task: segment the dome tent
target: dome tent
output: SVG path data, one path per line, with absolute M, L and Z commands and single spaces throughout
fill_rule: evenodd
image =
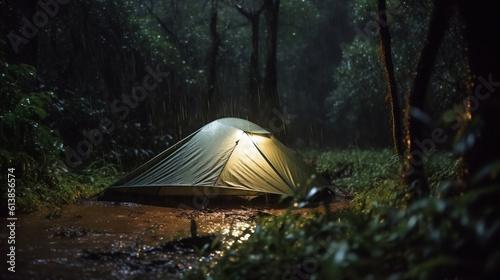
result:
M 106 190 L 108 199 L 113 199 L 113 195 L 136 195 L 155 196 L 196 195 L 224 195 L 254 197 L 263 194 L 273 194 L 294 196 L 300 193 L 304 194 L 313 186 L 325 186 L 330 185 L 320 175 L 315 173 L 314 169 L 297 157 L 268 131 L 255 124 L 245 120 L 236 118 L 223 118 L 209 123 L 144 164 L 112 185 Z

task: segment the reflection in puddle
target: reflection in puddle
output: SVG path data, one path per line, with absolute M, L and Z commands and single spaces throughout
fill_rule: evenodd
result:
M 254 222 L 248 223 L 250 222 L 243 222 L 239 221 L 234 224 L 231 225 L 222 231 L 222 234 L 227 237 L 225 241 L 225 246 L 229 249 L 230 245 L 231 247 L 236 240 L 239 243 L 241 243 L 249 238 L 254 231 L 255 224 Z M 237 239 L 233 238 L 235 237 L 239 237 Z

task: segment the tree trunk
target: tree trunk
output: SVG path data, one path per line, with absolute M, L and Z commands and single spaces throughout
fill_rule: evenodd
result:
M 217 67 L 216 63 L 220 44 L 220 37 L 217 31 L 218 4 L 218 0 L 211 0 L 211 6 L 210 21 L 209 28 L 212 41 L 209 53 L 208 63 L 207 84 L 207 90 L 205 98 L 202 100 L 204 109 L 204 114 L 203 118 L 207 118 L 206 122 L 210 121 L 211 117 L 211 105 L 213 100 L 213 96 L 217 86 Z
M 252 28 L 252 50 L 250 58 L 249 81 L 249 89 L 251 105 L 251 121 L 256 122 L 260 119 L 260 102 L 261 98 L 260 93 L 260 85 L 259 60 L 259 17 L 260 13 L 257 15 L 255 15 L 249 18 Z
M 264 121 L 270 122 L 273 118 L 273 114 L 276 110 L 281 113 L 281 108 L 277 80 L 277 72 L 276 68 L 277 60 L 277 42 L 278 20 L 280 0 L 265 0 L 265 13 L 267 36 L 266 46 L 267 52 L 266 64 L 264 82 L 264 91 L 266 102 L 264 109 L 264 116 L 263 125 L 266 124 Z M 281 120 L 283 128 L 285 124 L 284 120 Z M 275 133 L 283 131 L 282 129 L 279 131 L 274 131 Z M 272 125 L 276 128 L 276 123 Z
M 431 75 L 442 39 L 448 26 L 450 15 L 449 5 L 448 1 L 434 0 L 434 6 L 429 25 L 429 29 L 420 55 L 412 88 L 407 100 L 406 113 L 406 150 L 406 167 L 403 175 L 406 177 L 409 188 L 410 200 L 417 199 L 428 195 L 429 190 L 424 172 L 424 152 L 421 146 L 425 139 L 423 132 L 426 117 L 424 106 L 425 97 Z
M 500 131 L 499 127 L 500 113 L 500 42 L 497 37 L 500 32 L 500 18 L 498 14 L 500 3 L 496 1 L 481 0 L 475 1 L 460 0 L 459 5 L 459 12 L 464 24 L 464 36 L 467 48 L 468 66 L 470 73 L 470 79 L 468 83 L 468 92 L 466 98 L 469 104 L 467 117 L 472 121 L 466 123 L 461 140 L 458 146 L 462 148 L 463 155 L 461 167 L 459 171 L 459 177 L 463 183 L 462 187 L 499 185 L 500 179 L 497 170 L 495 175 L 494 167 L 500 161 Z
M 403 159 L 403 139 L 401 130 L 402 128 L 402 122 L 400 105 L 397 88 L 392 58 L 391 43 L 391 36 L 388 25 L 386 5 L 386 0 L 378 0 L 379 31 L 380 45 L 380 50 L 384 66 L 387 90 L 387 99 L 389 100 L 392 126 L 392 135 L 395 152 L 399 159 Z
M 251 12 L 247 10 L 240 4 L 234 1 L 233 0 L 233 4 L 240 13 L 247 18 L 251 25 L 252 33 L 251 41 L 252 49 L 250 57 L 249 78 L 248 82 L 248 86 L 250 98 L 250 120 L 256 123 L 260 121 L 262 112 L 261 107 L 260 82 L 259 59 L 259 22 L 260 16 L 264 8 L 264 4 L 256 11 Z

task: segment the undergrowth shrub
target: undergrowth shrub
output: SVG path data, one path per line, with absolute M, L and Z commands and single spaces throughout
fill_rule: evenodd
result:
M 493 279 L 500 271 L 500 244 L 496 241 L 500 236 L 500 223 L 498 219 L 498 207 L 490 204 L 474 214 L 469 210 L 477 206 L 477 201 L 489 196 L 499 197 L 499 191 L 496 186 L 472 191 L 461 197 L 437 198 L 433 197 L 416 202 L 403 209 L 378 205 L 365 212 L 347 212 L 303 217 L 294 215 L 290 212 L 280 217 L 270 217 L 258 224 L 249 239 L 240 243 L 235 242 L 223 255 L 214 267 L 198 267 L 186 274 L 186 279 L 345 279 Z
M 62 159 L 64 155 L 64 147 L 58 131 L 52 128 L 44 122 L 47 116 L 46 106 L 58 98 L 53 92 L 41 90 L 37 77 L 35 67 L 24 64 L 10 64 L 6 62 L 4 53 L 0 51 L 0 167 L 2 171 L 13 167 L 16 181 L 15 188 L 16 212 L 31 212 L 44 207 L 58 207 L 63 204 L 73 202 L 76 198 L 85 197 L 95 193 L 111 183 L 117 175 L 117 170 L 113 165 L 100 161 L 90 165 L 78 173 L 68 173 Z M 4 215 L 7 208 L 3 204 L 7 202 L 7 195 L 6 184 L 1 184 L 2 198 L 0 204 Z M 2 50 L 6 41 L 0 40 L 0 50 Z
M 321 153 L 317 158 L 317 170 L 322 173 L 339 175 L 332 178 L 332 182 L 338 185 L 345 186 L 350 191 L 354 192 L 362 190 L 366 187 L 371 185 L 372 181 L 376 179 L 393 177 L 397 172 L 397 160 L 393 157 L 393 153 L 390 149 L 374 150 L 368 150 L 350 149 L 348 150 L 337 150 Z M 342 173 L 338 174 L 338 170 L 348 165 L 352 165 L 352 172 L 348 173 Z
M 365 181 L 368 187 L 358 191 L 349 211 L 301 216 L 289 211 L 282 216 L 265 218 L 259 222 L 253 232 L 244 232 L 241 236 L 251 235 L 248 239 L 234 242 L 213 265 L 202 264 L 187 272 L 184 279 L 302 279 L 496 279 L 500 272 L 500 221 L 500 208 L 496 206 L 500 193 L 498 186 L 472 186 L 468 192 L 461 194 L 456 181 L 445 179 L 453 174 L 452 169 L 456 167 L 456 160 L 450 154 L 436 154 L 430 161 L 429 178 L 437 178 L 431 197 L 407 204 L 403 191 L 404 187 L 400 181 L 379 176 Z M 500 168 L 496 168 L 495 174 L 485 174 L 484 176 L 500 176 Z

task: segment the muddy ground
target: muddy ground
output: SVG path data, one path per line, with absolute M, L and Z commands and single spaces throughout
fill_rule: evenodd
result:
M 221 252 L 222 247 L 228 245 L 230 235 L 236 235 L 254 226 L 256 220 L 263 216 L 283 214 L 286 210 L 254 206 L 243 206 L 220 209 L 193 210 L 126 203 L 92 202 L 83 202 L 78 204 L 64 206 L 61 211 L 43 211 L 28 215 L 18 215 L 16 231 L 16 273 L 11 273 L 4 268 L 0 274 L 2 279 L 171 279 L 179 279 L 186 270 L 200 262 L 212 262 Z M 324 211 L 324 207 L 293 210 L 298 214 L 306 214 L 311 212 Z M 337 202 L 328 206 L 333 212 L 347 207 L 347 202 Z M 7 248 L 6 239 L 2 237 L 2 248 Z M 2 236 L 6 236 L 6 230 L 2 229 Z M 2 261 L 7 255 L 2 254 Z

